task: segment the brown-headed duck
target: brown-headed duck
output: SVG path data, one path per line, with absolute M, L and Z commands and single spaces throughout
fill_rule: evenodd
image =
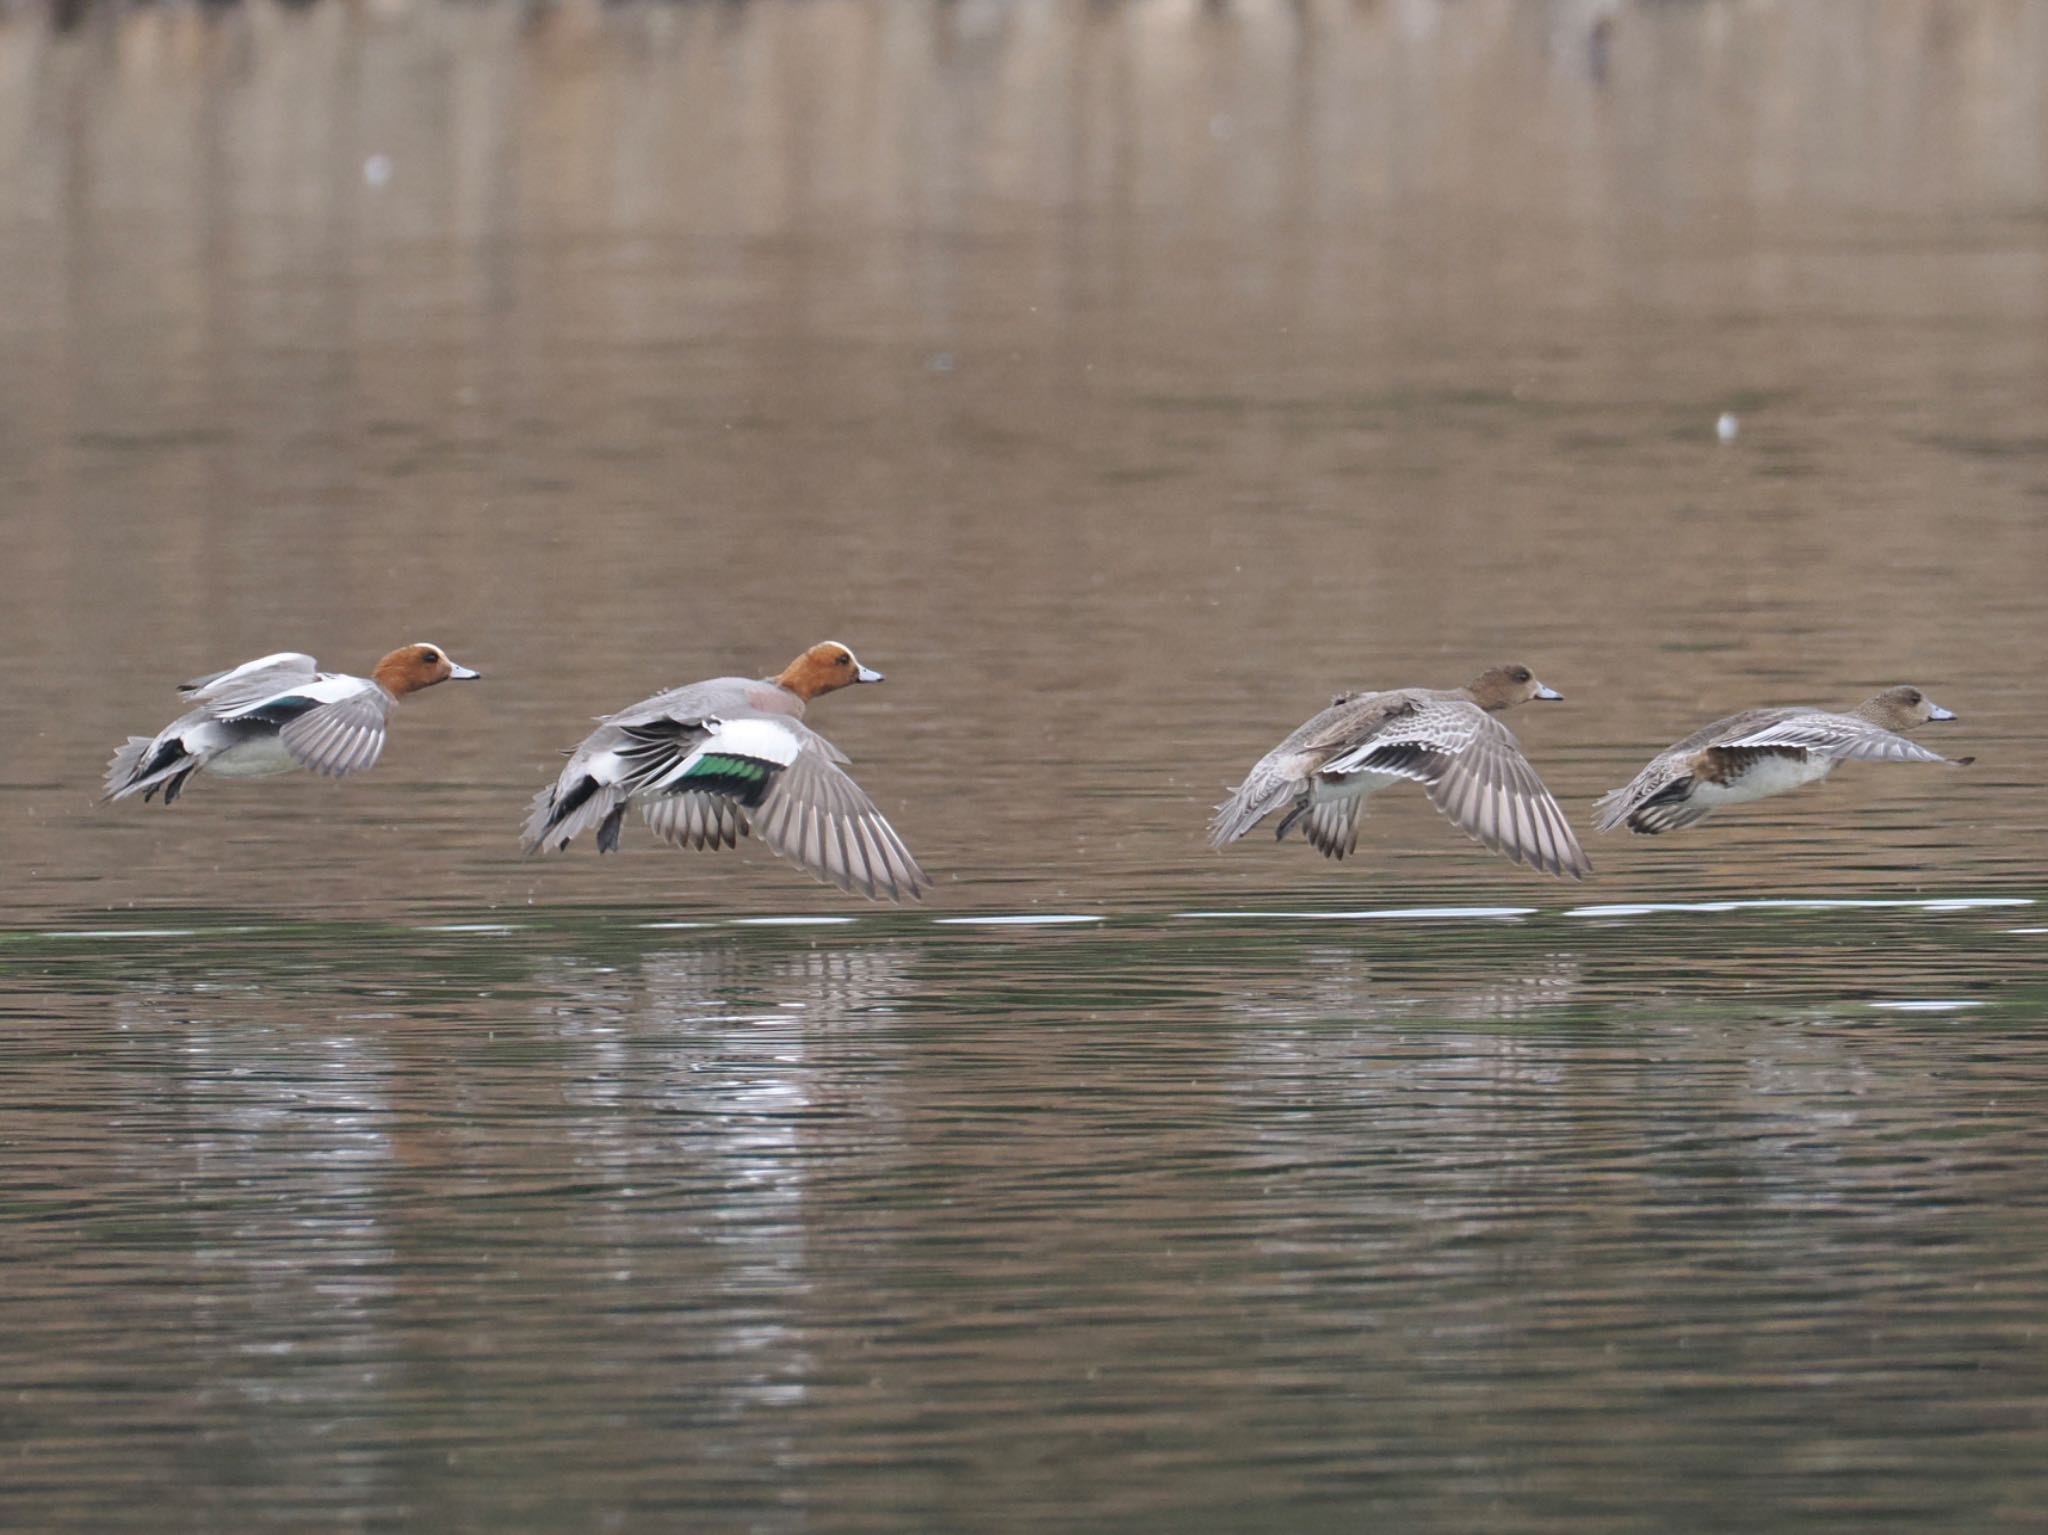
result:
M 118 800 L 140 792 L 147 801 L 161 788 L 165 805 L 175 801 L 191 775 L 203 771 L 225 778 L 262 777 L 300 769 L 336 777 L 372 767 L 384 747 L 388 715 L 402 697 L 445 681 L 475 679 L 481 674 L 455 663 L 442 646 L 417 642 L 392 651 L 378 662 L 369 678 L 319 671 L 313 657 L 299 653 L 275 653 L 181 685 L 178 690 L 194 708 L 153 737 L 131 737 L 111 758 L 105 778 L 105 799 Z
M 844 645 L 830 640 L 809 647 L 777 675 L 761 680 L 725 676 L 677 687 L 609 716 L 575 749 L 555 782 L 536 796 L 522 836 L 526 852 L 562 849 L 586 827 L 596 826 L 599 853 L 616 849 L 625 810 L 636 803 L 651 830 L 676 846 L 700 848 L 732 847 L 752 830 L 774 851 L 844 891 L 894 901 L 920 897 L 932 884 L 891 825 L 840 765 L 849 759 L 802 722 L 808 701 L 844 686 L 883 681 Z

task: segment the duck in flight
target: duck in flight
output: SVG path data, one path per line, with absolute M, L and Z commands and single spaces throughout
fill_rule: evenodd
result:
M 885 817 L 842 767 L 849 759 L 803 721 L 807 704 L 821 695 L 850 685 L 882 682 L 882 674 L 863 666 L 846 645 L 831 640 L 811 646 L 773 678 L 711 678 L 663 692 L 608 717 L 574 749 L 556 781 L 535 796 L 522 841 L 527 853 L 558 850 L 594 825 L 599 853 L 616 850 L 626 809 L 636 804 L 654 834 L 682 848 L 736 847 L 739 836 L 755 833 L 775 852 L 841 890 L 891 902 L 919 898 L 933 884 Z
M 1905 733 L 1929 722 L 1950 722 L 1958 717 L 1912 685 L 1898 685 L 1878 693 L 1847 714 L 1800 707 L 1759 708 L 1739 712 L 1708 725 L 1658 754 L 1627 784 L 1596 801 L 1595 829 L 1605 832 L 1623 824 L 1639 834 L 1653 835 L 1694 825 L 1720 807 L 1769 797 L 1827 777 L 1840 762 L 1852 760 L 1968 765 L 1974 758 L 1951 759 L 1907 739 Z
M 192 776 L 202 771 L 223 778 L 262 777 L 301 769 L 334 778 L 372 767 L 384 748 L 388 716 L 403 697 L 448 680 L 474 680 L 481 674 L 457 664 L 440 645 L 416 643 L 391 651 L 378 662 L 368 678 L 320 671 L 313 657 L 300 653 L 276 653 L 180 685 L 178 690 L 193 708 L 152 737 L 131 736 L 111 759 L 105 777 L 105 800 L 118 800 L 140 793 L 146 802 L 161 790 L 166 806 L 174 802 Z
M 1216 813 L 1210 827 L 1212 845 L 1219 848 L 1242 837 L 1269 814 L 1284 808 L 1277 839 L 1300 823 L 1311 846 L 1340 860 L 1356 849 L 1359 819 L 1370 795 L 1404 781 L 1419 782 L 1439 812 L 1490 849 L 1541 872 L 1581 879 L 1592 869 L 1563 814 L 1496 713 L 1528 700 L 1558 700 L 1562 695 L 1538 681 L 1525 665 L 1503 665 L 1484 671 L 1463 688 L 1448 690 L 1414 688 L 1341 695 L 1262 758 Z

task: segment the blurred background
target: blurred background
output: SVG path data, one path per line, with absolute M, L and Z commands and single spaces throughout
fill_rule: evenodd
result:
M 0 1521 L 13 1527 L 960 1528 L 1561 1530 L 2034 1528 L 2048 1499 L 2041 1146 L 2048 522 L 2048 8 L 2028 0 L 837 0 L 139 5 L 0 6 L 0 1093 L 0 1233 L 18 1264 L 0 1308 Z M 940 883 L 926 909 L 878 911 L 764 853 L 678 854 L 630 824 L 618 856 L 519 857 L 522 812 L 594 716 L 699 676 L 766 673 L 828 636 L 889 675 L 810 713 Z M 1250 762 L 1342 687 L 1455 684 L 1498 660 L 1524 661 L 1567 698 L 1508 717 L 1599 868 L 1580 890 L 1491 858 L 1410 794 L 1384 796 L 1344 865 L 1258 835 L 1218 856 L 1203 822 Z M 177 806 L 94 803 L 112 748 L 173 718 L 177 681 L 286 647 L 355 673 L 407 640 L 434 640 L 488 679 L 409 698 L 376 771 L 349 781 L 196 782 Z M 1922 735 L 1970 770 L 1867 767 L 1664 839 L 1591 837 L 1589 802 L 1698 723 L 1767 701 L 1842 707 L 1909 680 L 1962 717 Z
M 235 859 L 240 901 L 480 904 L 610 891 L 680 903 L 840 902 L 761 857 L 636 856 L 543 869 L 509 857 L 524 804 L 594 715 L 701 675 L 771 672 L 812 639 L 843 638 L 892 680 L 813 713 L 957 902 L 1172 900 L 1221 878 L 1355 885 L 1308 854 L 1208 855 L 1201 822 L 1248 762 L 1341 686 L 1454 685 L 1496 658 L 1527 661 L 1570 702 L 1512 719 L 1573 814 L 1694 723 L 1761 701 L 1849 706 L 1883 683 L 1914 680 L 1960 714 L 1976 773 L 1866 772 L 1834 815 L 1787 799 L 1671 847 L 1606 845 L 1605 876 L 1696 887 L 1728 848 L 1828 841 L 1775 876 L 1809 885 L 1937 816 L 1949 866 L 1979 876 L 2048 829 L 2034 679 L 2045 645 L 2038 572 L 2048 567 L 2048 16 L 2035 4 L 834 4 L 89 8 L 68 32 L 25 10 L 0 27 L 0 489 L 6 504 L 7 785 L 18 901 L 62 907 L 179 900 L 194 850 L 281 834 L 328 879 Z M 285 647 L 354 672 L 409 638 L 436 639 L 490 679 L 409 702 L 374 780 L 202 786 L 174 811 L 89 804 L 114 743 L 169 720 L 175 681 Z M 1366 831 L 1382 875 L 1528 885 L 1395 796 Z

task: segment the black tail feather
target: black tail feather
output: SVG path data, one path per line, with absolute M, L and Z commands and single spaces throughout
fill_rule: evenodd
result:
M 1696 782 L 1696 775 L 1688 774 L 1662 787 L 1631 810 L 1625 820 L 1629 829 L 1638 835 L 1653 836 L 1694 824 L 1705 817 L 1707 810 L 1689 805 L 1689 798 Z
M 1695 775 L 1688 774 L 1670 782 L 1643 800 L 1637 809 L 1686 799 L 1691 793 L 1695 783 Z
M 550 817 L 546 828 L 549 832 L 564 821 L 595 794 L 599 786 L 595 778 L 587 775 L 578 780 L 565 794 L 558 791 L 550 800 Z
M 1289 830 L 1308 814 L 1311 807 L 1309 798 L 1303 795 L 1276 826 L 1275 833 L 1276 842 L 1284 840 Z

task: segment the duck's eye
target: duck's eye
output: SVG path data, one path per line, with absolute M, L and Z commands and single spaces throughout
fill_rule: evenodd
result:
M 438 664 L 441 658 L 438 652 L 431 648 L 422 648 L 419 658 L 423 663 L 430 665 Z
M 850 665 L 852 661 L 852 657 L 849 653 L 843 652 L 836 657 L 836 664 L 843 666 Z
M 1908 706 L 1915 706 L 1922 702 L 1923 696 L 1918 690 L 1908 690 L 1905 696 Z
M 1524 683 L 1530 680 L 1532 674 L 1525 668 L 1516 666 L 1511 673 L 1512 680 L 1518 683 Z

